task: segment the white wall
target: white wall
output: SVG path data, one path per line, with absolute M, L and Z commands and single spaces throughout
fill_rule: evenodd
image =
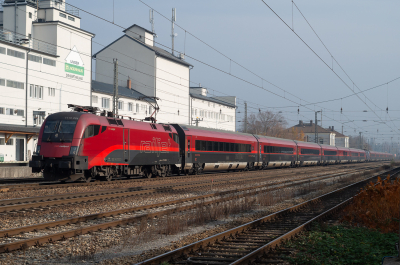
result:
M 0 156 L 3 155 L 4 157 L 4 162 L 12 162 L 16 161 L 16 139 L 23 139 L 24 141 L 24 148 L 28 148 L 25 151 L 25 153 L 30 156 L 24 160 L 28 161 L 30 159 L 36 147 L 38 138 L 37 136 L 33 137 L 26 145 L 26 139 L 27 141 L 26 135 L 20 135 L 22 134 L 10 136 L 12 137 L 9 138 L 12 139 L 12 145 L 6 145 L 5 142 L 5 134 L 1 133 L 0 134 Z M 11 143 L 10 140 L 9 143 Z
M 156 59 L 156 67 L 157 65 L 156 74 L 156 96 L 162 100 L 158 101 L 160 111 L 157 116 L 158 121 L 164 123 L 174 123 L 189 124 L 189 67 L 179 64 L 159 56 Z
M 319 140 L 323 139 L 323 144 L 335 146 L 335 134 L 331 133 L 318 133 L 318 136 Z M 313 133 L 305 133 L 305 136 L 308 136 L 308 142 L 316 142 L 314 141 L 315 137 L 315 134 Z M 320 143 L 320 141 L 317 142 Z
M 203 121 L 199 122 L 199 126 L 207 128 L 221 129 L 224 130 L 235 131 L 235 108 L 220 104 L 200 99 L 195 98 L 191 98 L 191 105 L 192 109 L 191 114 L 192 119 L 197 119 L 195 118 L 203 119 Z M 191 121 L 191 125 L 196 126 L 195 122 Z

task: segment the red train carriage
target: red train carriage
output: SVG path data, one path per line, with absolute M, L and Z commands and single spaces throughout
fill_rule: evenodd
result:
M 320 145 L 322 149 L 321 160 L 322 160 L 321 163 L 325 165 L 338 163 L 339 160 L 338 155 L 338 148 L 334 146 L 326 145 Z
M 319 144 L 307 142 L 295 141 L 297 145 L 297 153 L 298 155 L 297 160 L 300 166 L 317 165 L 321 164 L 321 147 Z
M 337 147 L 338 151 L 338 161 L 339 159 L 338 163 L 348 163 L 351 157 L 351 152 L 350 154 L 349 148 L 341 147 Z
M 259 164 L 257 162 L 258 150 L 256 141 L 253 135 L 249 134 L 231 132 L 177 124 L 171 124 L 177 131 L 179 136 L 182 159 L 182 166 L 186 173 L 193 174 L 203 171 L 237 170 L 244 169 L 252 169 Z
M 286 167 L 295 166 L 297 159 L 297 145 L 293 140 L 289 140 L 270 137 L 258 135 L 255 135 L 261 148 L 261 156 L 262 168 Z
M 96 178 L 109 180 L 114 176 L 122 174 L 127 175 L 143 175 L 149 177 L 153 175 L 168 176 L 173 168 L 181 163 L 179 152 L 179 141 L 177 131 L 171 126 L 167 125 L 146 123 L 129 120 L 124 120 L 80 112 L 61 112 L 49 116 L 45 121 L 40 131 L 37 150 L 30 164 L 34 172 L 43 171 L 45 179 L 50 180 L 71 180 Z

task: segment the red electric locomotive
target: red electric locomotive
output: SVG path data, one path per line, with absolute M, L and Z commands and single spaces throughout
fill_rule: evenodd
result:
M 45 180 L 73 180 L 84 179 L 88 181 L 93 178 L 108 180 L 117 175 L 142 175 L 150 178 L 152 175 L 169 176 L 176 165 L 180 166 L 181 161 L 179 153 L 179 138 L 174 126 L 160 124 L 139 122 L 136 121 L 96 115 L 83 112 L 63 112 L 50 115 L 45 121 L 40 131 L 36 153 L 30 163 L 33 172 L 40 172 L 42 169 Z

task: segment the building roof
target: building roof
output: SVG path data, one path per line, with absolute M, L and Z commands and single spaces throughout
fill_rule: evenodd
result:
M 59 24 L 67 26 L 80 31 L 83 32 L 87 33 L 88 34 L 93 36 L 91 37 L 95 37 L 95 34 L 88 31 L 84 30 L 80 28 L 69 24 L 61 21 L 46 21 L 42 22 L 34 22 L 31 24 L 37 25 L 54 24 Z
M 344 138 L 349 136 L 342 135 L 344 134 L 338 132 L 335 130 L 334 129 L 333 125 L 331 128 L 330 126 L 328 130 L 327 128 L 327 130 L 332 132 L 336 134 L 336 136 L 334 137 L 339 138 Z
M 315 133 L 315 122 L 314 124 L 311 120 L 310 123 L 303 123 L 303 121 L 300 121 L 299 124 L 295 125 L 288 129 L 289 130 L 293 128 L 297 128 L 299 130 L 303 131 L 303 133 Z M 325 129 L 318 125 L 317 126 L 317 132 L 320 133 L 336 133 Z
M 93 80 L 92 81 L 92 91 L 98 93 L 110 95 L 114 95 L 114 88 L 112 84 L 109 84 Z M 140 100 L 141 97 L 145 97 L 147 96 L 133 89 L 130 89 L 126 87 L 118 86 L 118 93 L 120 97 L 129 98 L 137 100 Z M 153 102 L 156 100 L 147 98 L 146 101 Z
M 232 104 L 226 101 L 223 101 L 223 100 L 211 97 L 209 97 L 194 93 L 190 93 L 190 97 L 191 97 L 195 98 L 212 102 L 220 104 L 234 108 L 236 107 L 235 104 Z
M 29 134 L 38 134 L 40 130 L 41 126 L 26 126 L 22 125 L 4 124 L 0 124 L 0 132 L 16 133 Z
M 116 42 L 125 37 L 140 44 L 149 49 L 155 52 L 156 55 L 160 56 L 178 63 L 184 65 L 188 67 L 192 67 L 194 66 L 181 59 L 162 49 L 155 46 L 148 45 L 141 41 L 131 37 L 127 35 L 124 35 L 122 36 L 105 47 L 93 55 L 93 57 L 95 57 L 104 50 Z
M 133 24 L 133 25 L 127 28 L 123 31 L 125 33 L 131 29 L 131 28 L 136 27 L 137 27 L 147 32 L 147 33 L 154 34 L 152 31 L 148 30 L 147 29 L 140 26 L 136 24 Z

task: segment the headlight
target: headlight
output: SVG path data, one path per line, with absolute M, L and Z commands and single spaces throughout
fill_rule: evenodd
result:
M 37 145 L 36 149 L 35 154 L 38 155 L 40 154 L 41 146 L 39 145 Z
M 70 156 L 77 155 L 78 151 L 78 146 L 72 146 L 70 149 L 70 153 L 69 154 Z

